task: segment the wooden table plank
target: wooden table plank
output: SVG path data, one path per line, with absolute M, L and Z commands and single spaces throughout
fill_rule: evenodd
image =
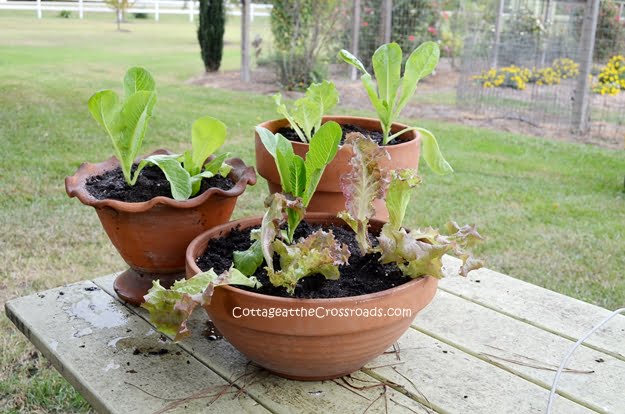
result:
M 610 311 L 528 283 L 488 269 L 482 269 L 472 272 L 467 280 L 456 276 L 460 260 L 447 255 L 444 259 L 445 273 L 450 276 L 441 281 L 440 288 L 454 294 L 554 333 L 575 341 L 611 313 Z M 617 316 L 587 340 L 586 346 L 603 352 L 625 361 L 625 316 Z
M 401 384 L 411 391 L 422 395 L 428 399 L 434 407 L 443 407 L 445 412 L 463 414 L 469 413 L 490 414 L 513 413 L 534 414 L 544 414 L 549 392 L 543 388 L 424 334 L 411 329 L 399 341 L 402 363 L 394 367 L 385 367 L 373 370 L 375 374 Z M 555 402 L 552 413 L 558 414 L 591 413 L 595 412 L 564 398 L 558 398 Z M 387 354 L 371 362 L 368 366 L 381 366 L 396 363 L 394 355 Z
M 180 346 L 187 350 L 209 367 L 230 381 L 234 381 L 250 395 L 272 411 L 278 413 L 356 413 L 361 414 L 368 409 L 367 413 L 383 413 L 385 401 L 381 398 L 376 401 L 383 389 L 379 387 L 363 390 L 352 389 L 341 381 L 342 386 L 332 381 L 292 381 L 278 377 L 248 364 L 248 360 L 225 340 L 210 341 L 201 334 L 206 328 L 207 316 L 204 311 L 195 312 L 188 325 L 192 332 L 191 336 L 180 342 Z M 390 413 L 415 413 L 422 414 L 430 412 L 416 401 L 394 390 L 388 390 L 386 403 Z M 113 295 L 112 285 L 114 275 L 94 280 L 97 285 Z M 371 385 L 372 377 L 360 373 L 354 384 L 359 387 Z M 148 319 L 148 313 L 143 309 L 128 305 L 128 310 L 136 313 L 142 317 Z
M 237 390 L 180 347 L 155 332 L 149 324 L 130 312 L 113 298 L 90 282 L 82 282 L 6 302 L 6 314 L 26 336 L 70 383 L 81 393 L 99 413 L 152 413 L 168 407 L 174 408 L 170 412 L 200 412 L 210 408 L 220 412 L 261 413 L 268 411 L 246 395 L 234 397 Z M 227 392 L 211 404 L 219 392 Z M 190 395 L 198 398 L 185 401 Z
M 439 291 L 436 300 L 418 316 L 414 326 L 420 331 L 438 338 L 457 348 L 500 366 L 548 389 L 550 388 L 556 369 L 573 342 L 564 338 L 448 293 Z M 602 352 L 580 346 L 567 367 L 577 370 L 593 372 L 591 373 L 566 373 L 562 377 L 558 388 L 563 395 L 572 400 L 603 413 L 623 413 L 625 409 L 625 362 Z
M 402 361 L 395 361 L 395 355 L 384 357 L 370 363 L 369 367 L 397 363 L 396 367 L 401 373 L 404 366 L 409 366 L 410 382 L 389 367 L 381 370 L 364 370 L 382 381 L 389 379 L 402 385 L 412 398 L 421 401 L 433 411 L 448 413 L 462 413 L 543 412 L 549 394 L 545 389 L 470 355 L 442 344 L 425 335 L 412 331 L 400 340 Z M 249 393 L 272 411 L 281 412 L 363 412 L 369 403 L 331 382 L 298 382 L 285 380 L 271 375 L 263 382 L 244 387 Z M 215 341 L 209 342 L 197 335 L 205 326 L 207 316 L 203 312 L 194 315 L 189 325 L 195 334 L 180 344 L 225 378 L 236 378 L 245 372 L 247 360 L 226 341 Z M 567 400 L 563 399 L 557 402 L 554 413 L 586 413 L 591 411 Z M 98 285 L 112 293 L 112 277 L 95 280 Z M 379 390 L 369 390 L 365 397 L 372 401 L 378 394 Z M 323 398 L 310 399 L 310 395 L 316 391 L 323 391 Z M 128 308 L 147 318 L 147 313 L 142 309 Z M 399 400 L 397 395 L 392 395 L 392 399 L 406 406 L 406 399 Z M 442 352 L 441 346 L 453 350 L 447 354 Z M 399 412 L 400 407 L 395 407 L 389 412 Z M 472 396 L 470 402 L 464 395 Z

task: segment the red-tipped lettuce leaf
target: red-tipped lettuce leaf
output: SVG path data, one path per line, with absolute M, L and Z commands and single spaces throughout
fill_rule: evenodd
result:
M 319 230 L 292 245 L 288 245 L 280 240 L 274 240 L 273 247 L 280 257 L 280 270 L 276 271 L 268 266 L 267 269 L 271 283 L 275 286 L 283 286 L 292 295 L 299 280 L 304 277 L 316 274 L 322 274 L 328 279 L 339 279 L 339 273 L 338 265 L 347 264 L 350 256 L 350 252 L 347 246 L 336 241 L 332 232 L 326 232 Z
M 388 184 L 388 173 L 380 165 L 380 161 L 389 158 L 389 154 L 372 140 L 359 133 L 349 133 L 344 144 L 351 145 L 354 155 L 350 161 L 353 170 L 341 177 L 341 188 L 346 200 L 346 210 L 339 213 L 339 217 L 345 221 L 355 232 L 361 255 L 365 254 L 371 249 L 368 237 L 368 220 L 376 214 L 373 203 L 376 199 L 384 197 Z

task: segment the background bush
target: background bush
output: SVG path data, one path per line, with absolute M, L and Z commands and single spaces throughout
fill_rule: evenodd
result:
M 338 45 L 337 38 L 342 26 L 349 21 L 349 13 L 346 7 L 348 2 L 341 0 L 274 0 L 270 19 L 275 51 L 269 60 L 274 67 L 283 87 L 287 89 L 304 89 L 312 82 L 318 81 L 325 76 L 329 59 L 337 50 Z
M 223 0 L 200 0 L 199 17 L 199 24 L 197 33 L 198 39 L 201 49 L 201 55 L 205 68 L 206 72 L 215 72 L 220 68 L 223 53 L 225 24 L 226 18 L 226 8 Z

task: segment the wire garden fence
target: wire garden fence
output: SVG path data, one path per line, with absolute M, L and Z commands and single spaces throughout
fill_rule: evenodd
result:
M 348 22 L 344 22 L 342 30 L 349 26 L 349 34 L 344 34 L 334 48 L 343 47 L 357 54 L 363 62 L 370 62 L 372 54 L 380 44 L 390 41 L 398 42 L 406 55 L 423 41 L 433 40 L 439 43 L 442 53 L 459 72 L 456 101 L 461 110 L 520 120 L 541 128 L 588 134 L 622 144 L 625 140 L 625 0 L 440 0 L 351 0 L 341 2 L 343 9 L 350 10 Z M 589 44 L 594 45 L 592 55 L 588 49 Z
M 625 29 L 622 4 L 611 1 L 602 1 L 598 6 L 594 36 L 594 54 L 583 48 L 584 18 L 592 20 L 588 7 L 591 2 L 581 1 L 546 1 L 505 2 L 500 17 L 498 40 L 495 20 L 486 30 L 476 31 L 465 37 L 457 93 L 457 104 L 466 109 L 521 120 L 540 127 L 558 130 L 567 129 L 621 143 L 625 142 Z M 587 71 L 583 70 L 585 58 L 589 58 Z M 587 89 L 587 93 L 581 93 L 581 88 Z

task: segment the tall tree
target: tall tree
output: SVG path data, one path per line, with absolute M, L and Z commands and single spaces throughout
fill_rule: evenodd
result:
M 206 72 L 214 72 L 218 70 L 221 63 L 223 52 L 223 40 L 225 28 L 226 9 L 224 0 L 200 0 L 199 16 L 198 39 L 201 49 L 201 54 L 204 64 Z

